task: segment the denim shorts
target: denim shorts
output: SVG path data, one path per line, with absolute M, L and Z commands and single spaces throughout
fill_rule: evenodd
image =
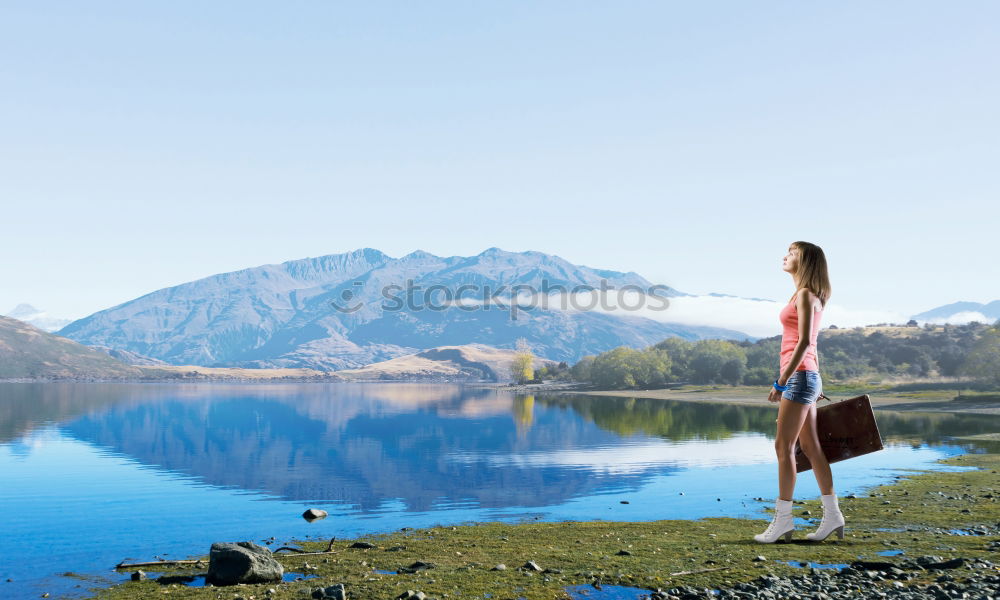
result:
M 787 389 L 782 394 L 782 398 L 786 398 L 794 402 L 807 405 L 814 403 L 822 392 L 822 380 L 818 371 L 812 370 L 796 370 L 789 378 L 786 382 Z

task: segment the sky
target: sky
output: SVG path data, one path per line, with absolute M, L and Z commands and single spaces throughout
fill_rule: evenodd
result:
M 651 281 L 694 294 L 721 293 L 786 301 L 794 286 L 780 265 L 790 241 L 808 240 L 825 249 L 836 305 L 859 314 L 909 315 L 951 302 L 1000 300 L 995 236 L 1000 217 L 1000 110 L 998 2 L 878 2 L 449 2 L 54 2 L 0 4 L 0 312 L 26 301 L 57 317 L 78 318 L 159 289 L 230 270 L 373 247 L 397 258 L 418 249 L 442 256 L 475 255 L 490 247 L 546 252 L 589 267 L 636 272 Z

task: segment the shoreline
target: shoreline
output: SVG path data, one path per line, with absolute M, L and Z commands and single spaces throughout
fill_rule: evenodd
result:
M 964 454 L 938 460 L 939 464 L 967 470 L 913 472 L 854 496 L 839 499 L 848 523 L 844 540 L 808 543 L 803 536 L 817 526 L 821 512 L 818 499 L 796 500 L 793 513 L 810 524 L 797 524 L 792 543 L 757 544 L 751 538 L 766 526 L 767 520 L 712 517 L 695 520 L 621 521 L 491 522 L 430 527 L 326 541 L 300 541 L 287 544 L 318 555 L 298 556 L 287 552 L 277 555 L 286 572 L 317 577 L 301 581 L 216 588 L 183 586 L 184 578 L 204 574 L 207 561 L 199 567 L 156 570 L 167 579 L 135 581 L 93 591 L 96 599 L 127 600 L 163 595 L 194 599 L 226 597 L 285 599 L 309 599 L 315 589 L 343 583 L 350 599 L 394 599 L 409 590 L 422 591 L 428 598 L 497 598 L 556 599 L 569 597 L 565 590 L 570 586 L 620 585 L 648 593 L 663 589 L 662 598 L 685 597 L 684 593 L 668 594 L 667 590 L 733 589 L 757 580 L 767 589 L 797 575 L 812 577 L 813 584 L 827 582 L 836 570 L 821 567 L 868 561 L 867 566 L 843 570 L 841 575 L 863 577 L 870 588 L 892 594 L 927 589 L 945 572 L 954 581 L 998 574 L 992 562 L 1000 545 L 1000 508 L 996 486 L 1000 454 Z M 415 561 L 430 563 L 434 567 L 406 572 Z M 923 568 L 918 560 L 945 566 Z M 355 542 L 365 542 L 372 547 L 351 548 Z
M 833 403 L 868 393 L 874 410 L 945 412 L 1000 415 L 1000 399 L 997 394 L 984 394 L 970 393 L 959 388 L 923 390 L 916 391 L 887 389 L 883 386 L 874 385 L 864 390 L 858 387 L 836 386 L 830 385 L 827 395 Z M 671 401 L 717 403 L 777 407 L 776 403 L 767 402 L 767 386 L 687 385 L 644 390 L 602 390 L 585 387 L 581 384 L 554 384 L 512 385 L 498 385 L 498 389 L 523 394 L 575 394 L 616 397 L 654 399 Z M 821 399 L 819 407 L 831 403 Z

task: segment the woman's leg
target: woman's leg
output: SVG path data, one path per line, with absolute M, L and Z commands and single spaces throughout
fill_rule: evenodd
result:
M 820 444 L 816 424 L 816 403 L 809 405 L 809 410 L 798 439 L 803 452 L 809 460 L 821 494 L 829 495 L 834 493 L 834 489 L 831 469 Z
M 796 470 L 794 458 L 794 446 L 809 412 L 809 405 L 796 402 L 783 397 L 779 407 L 775 448 L 778 462 L 779 480 L 779 499 L 792 501 L 796 477 Z

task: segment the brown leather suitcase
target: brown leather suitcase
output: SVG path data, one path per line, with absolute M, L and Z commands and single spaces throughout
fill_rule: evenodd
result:
M 867 394 L 817 407 L 817 432 L 823 452 L 830 464 L 883 449 L 883 445 L 872 408 L 869 396 Z M 796 441 L 795 458 L 797 473 L 812 469 L 809 461 Z

